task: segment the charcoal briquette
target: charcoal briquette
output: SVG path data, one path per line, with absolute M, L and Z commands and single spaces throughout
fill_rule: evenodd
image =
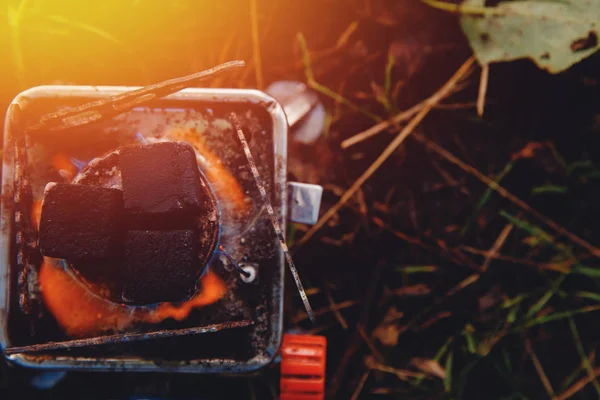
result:
M 142 230 L 127 231 L 125 238 L 125 252 L 122 270 L 123 280 L 123 302 L 138 304 L 149 304 L 161 302 L 177 302 L 186 300 L 193 294 L 203 266 L 198 262 L 198 234 L 196 230 L 153 231 Z
M 121 171 L 125 211 L 132 226 L 137 229 L 184 229 L 196 227 L 200 208 L 203 203 L 203 188 L 194 150 L 190 145 L 184 142 L 162 142 L 145 145 L 127 146 L 120 150 L 119 162 Z
M 101 260 L 111 259 L 117 256 L 120 246 L 119 226 L 122 214 L 123 204 L 122 192 L 117 189 L 69 184 L 51 183 L 46 186 L 42 205 L 41 218 L 39 229 L 39 246 L 42 252 L 46 256 L 66 259 L 70 261 Z

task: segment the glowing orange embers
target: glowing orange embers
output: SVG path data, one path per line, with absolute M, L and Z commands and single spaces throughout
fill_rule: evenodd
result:
M 40 271 L 39 277 L 42 296 L 47 307 L 68 335 L 74 337 L 87 337 L 106 332 L 119 331 L 125 330 L 135 323 L 157 323 L 170 318 L 181 320 L 185 319 L 192 310 L 215 303 L 225 295 L 227 289 L 225 283 L 213 272 L 208 270 L 201 280 L 201 292 L 188 301 L 178 304 L 164 303 L 153 309 L 145 307 L 136 307 L 113 303 L 98 297 L 91 293 L 72 275 L 52 259 L 45 258 Z

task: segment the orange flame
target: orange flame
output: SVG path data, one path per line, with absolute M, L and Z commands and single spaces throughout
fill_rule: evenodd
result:
M 68 180 L 73 179 L 77 172 L 77 168 L 73 165 L 70 159 L 63 153 L 58 153 L 52 157 L 51 165 L 58 171 L 61 176 Z
M 103 332 L 116 331 L 123 331 L 136 322 L 158 323 L 169 318 L 184 320 L 190 313 L 194 309 L 213 304 L 222 298 L 226 292 L 226 285 L 215 273 L 209 270 L 201 279 L 202 291 L 189 300 L 180 304 L 163 303 L 155 309 L 128 306 L 113 303 L 95 296 L 88 291 L 77 279 L 60 267 L 45 259 L 41 267 L 39 277 L 42 296 L 47 307 L 68 335 L 74 337 L 83 337 L 96 335 Z
M 33 203 L 31 213 L 31 221 L 35 229 L 38 229 L 40 224 L 41 216 L 42 204 L 42 200 L 35 200 Z
M 223 164 L 219 157 L 211 152 L 205 145 L 203 136 L 197 134 L 189 129 L 179 128 L 175 128 L 169 131 L 168 136 L 173 140 L 180 141 L 184 141 L 192 145 L 201 156 L 206 166 L 206 173 L 208 178 L 213 185 L 218 186 L 217 190 L 224 193 L 227 198 L 231 200 L 238 212 L 246 212 L 248 207 L 245 194 L 237 180 L 227 169 Z
M 113 330 L 120 331 L 130 326 L 133 321 L 133 315 L 125 308 L 108 302 L 92 295 L 72 276 L 60 267 L 44 262 L 41 267 L 39 277 L 41 291 L 45 304 L 68 335 L 75 337 L 81 337 L 100 332 Z
M 46 305 L 69 336 L 76 337 L 89 337 L 104 332 L 127 330 L 135 322 L 158 323 L 170 318 L 180 321 L 188 317 L 193 310 L 215 303 L 225 295 L 227 288 L 224 282 L 213 272 L 209 270 L 201 279 L 202 291 L 189 300 L 178 304 L 162 303 L 153 309 L 116 304 L 95 296 L 86 289 L 77 279 L 51 260 L 45 258 L 41 268 L 39 277 L 42 295 Z M 202 157 L 208 179 L 229 201 L 236 213 L 245 213 L 249 210 L 245 194 L 240 185 L 217 156 L 207 149 L 201 136 L 184 129 L 176 129 L 168 133 L 172 140 L 181 140 L 190 143 Z M 72 179 L 77 171 L 67 156 L 61 153 L 52 157 L 52 166 L 66 179 Z M 41 201 L 35 201 L 32 211 L 32 222 L 38 227 L 41 214 Z
M 154 312 L 148 315 L 148 317 L 145 321 L 154 323 L 162 321 L 168 318 L 172 318 L 179 321 L 185 320 L 193 309 L 198 308 L 215 303 L 225 295 L 227 289 L 223 281 L 213 272 L 209 270 L 202 278 L 202 282 L 203 288 L 202 292 L 188 301 L 178 305 L 174 305 L 170 303 L 164 303 L 158 306 Z

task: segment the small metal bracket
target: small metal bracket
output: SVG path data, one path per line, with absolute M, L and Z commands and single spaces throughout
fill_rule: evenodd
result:
M 319 185 L 294 182 L 288 182 L 288 192 L 289 214 L 290 221 L 305 224 L 314 225 L 318 220 L 323 188 Z

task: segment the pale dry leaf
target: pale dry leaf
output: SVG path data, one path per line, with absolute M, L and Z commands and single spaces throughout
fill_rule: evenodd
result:
M 398 310 L 395 306 L 391 306 L 388 310 L 382 321 L 372 332 L 372 337 L 380 342 L 383 346 L 396 346 L 398 342 L 399 337 L 402 332 L 402 329 L 397 322 L 402 318 L 404 314 Z
M 414 358 L 410 361 L 412 365 L 423 372 L 429 375 L 435 376 L 441 379 L 445 379 L 446 373 L 445 369 L 440 365 L 438 361 L 432 359 L 420 358 Z
M 431 293 L 431 289 L 427 285 L 423 284 L 417 284 L 413 285 L 404 286 L 400 288 L 396 289 L 391 292 L 393 295 L 402 297 L 409 296 L 422 296 L 427 295 Z

